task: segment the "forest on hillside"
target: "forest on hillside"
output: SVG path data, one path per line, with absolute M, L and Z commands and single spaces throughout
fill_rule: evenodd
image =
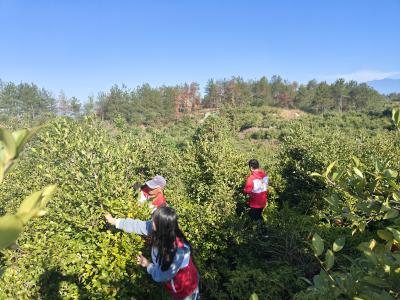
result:
M 400 299 L 400 293 L 400 125 L 399 94 L 382 95 L 366 85 L 340 79 L 332 83 L 310 81 L 306 86 L 288 82 L 278 76 L 251 81 L 235 78 L 227 80 L 209 80 L 203 97 L 196 83 L 172 87 L 153 88 L 146 84 L 134 89 L 118 85 L 83 103 L 62 93 L 58 98 L 36 84 L 0 82 L 1 159 L 0 212 L 0 232 L 10 222 L 22 221 L 16 243 L 8 243 L 0 253 L 0 299 L 169 299 L 165 291 L 153 281 L 134 259 L 140 251 L 149 256 L 148 240 L 117 230 L 106 223 L 103 213 L 107 211 L 118 217 L 149 219 L 151 211 L 137 201 L 137 192 L 131 188 L 134 181 L 142 182 L 159 173 L 167 179 L 165 194 L 168 202 L 178 213 L 180 225 L 193 248 L 194 258 L 200 274 L 200 292 L 203 299 Z M 270 177 L 268 207 L 262 212 L 269 238 L 264 237 L 249 219 L 243 187 L 249 171 L 247 161 L 257 158 Z M 34 126 L 33 131 L 15 131 L 21 128 Z
M 400 94 L 393 93 L 388 95 L 382 95 L 364 83 L 360 84 L 355 81 L 347 81 L 339 79 L 332 83 L 311 81 L 306 84 L 299 84 L 295 81 L 290 82 L 275 74 L 268 80 L 265 76 L 259 79 L 246 81 L 239 77 L 220 80 L 209 80 L 202 95 L 199 85 L 195 82 L 172 86 L 151 87 L 148 83 L 134 88 L 129 88 L 125 85 L 113 85 L 109 91 L 100 92 L 96 97 L 92 95 L 86 101 L 81 101 L 75 97 L 69 97 L 62 91 L 56 96 L 44 88 L 40 88 L 34 83 L 17 83 L 0 81 L 0 120 L 13 118 L 20 122 L 31 123 L 39 123 L 50 116 L 59 115 L 75 117 L 94 114 L 102 120 L 114 120 L 118 118 L 128 123 L 137 125 L 155 123 L 163 123 L 181 118 L 184 114 L 193 114 L 205 109 L 214 109 L 224 106 L 232 107 L 249 106 L 270 106 L 291 109 L 296 108 L 311 113 L 324 113 L 332 111 L 344 112 L 349 111 L 369 111 L 378 110 L 385 104 L 400 101 Z

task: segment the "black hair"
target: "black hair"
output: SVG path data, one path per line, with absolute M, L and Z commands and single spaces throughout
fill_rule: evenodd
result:
M 254 169 L 258 169 L 259 168 L 259 164 L 258 160 L 254 159 L 250 159 L 248 163 L 250 168 Z
M 186 243 L 190 245 L 183 234 L 178 225 L 177 216 L 175 211 L 172 207 L 162 206 L 153 212 L 152 219 L 155 225 L 156 230 L 153 230 L 151 236 L 152 242 L 152 246 L 157 248 L 158 252 L 156 259 L 156 261 L 160 266 L 162 271 L 166 271 L 170 266 L 175 256 L 177 249 L 176 238 L 178 237 L 181 241 Z

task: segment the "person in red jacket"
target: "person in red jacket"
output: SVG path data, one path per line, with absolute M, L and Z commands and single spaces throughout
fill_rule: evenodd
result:
M 147 235 L 151 236 L 151 261 L 140 254 L 137 258 L 137 263 L 146 269 L 147 273 L 151 276 L 154 281 L 162 283 L 167 291 L 174 300 L 200 300 L 199 287 L 199 274 L 192 257 L 192 250 L 191 246 L 178 226 L 178 218 L 174 209 L 170 207 L 162 206 L 154 211 L 152 215 L 152 219 L 148 221 L 144 221 L 133 219 L 117 219 L 108 213 L 105 216 L 106 220 L 117 228 L 129 233 L 135 233 L 141 235 Z
M 141 187 L 139 183 L 135 183 L 134 189 L 139 188 L 139 202 L 143 203 L 150 200 L 151 204 L 148 205 L 154 212 L 154 209 L 167 205 L 166 200 L 162 191 L 166 184 L 166 180 L 162 176 L 158 175 L 147 181 Z
M 246 184 L 243 192 L 249 195 L 249 199 L 248 204 L 250 208 L 250 218 L 255 221 L 262 222 L 262 210 L 266 207 L 267 201 L 268 176 L 263 170 L 259 168 L 259 162 L 255 159 L 251 159 L 248 163 L 250 168 L 251 174 L 246 180 Z

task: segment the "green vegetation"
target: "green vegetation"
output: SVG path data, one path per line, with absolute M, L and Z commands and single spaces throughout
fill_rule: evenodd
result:
M 382 106 L 399 102 L 398 94 L 394 93 L 384 96 L 365 84 L 339 79 L 333 83 L 319 82 L 312 80 L 305 84 L 283 80 L 281 76 L 274 75 L 269 80 L 265 77 L 255 80 L 244 81 L 241 77 L 219 80 L 209 80 L 205 88 L 205 95 L 201 97 L 198 83 L 194 83 L 171 86 L 152 87 L 147 83 L 132 89 L 124 85 L 120 86 L 116 85 L 112 86 L 109 91 L 100 92 L 97 97 L 91 96 L 83 103 L 75 97 L 67 97 L 63 91 L 56 97 L 50 92 L 34 84 L 22 83 L 18 84 L 0 81 L 0 121 L 7 121 L 6 124 L 10 124 L 10 118 L 16 123 L 30 126 L 42 123 L 55 115 L 77 117 L 94 114 L 102 120 L 114 121 L 119 120 L 129 124 L 140 125 L 164 124 L 181 118 L 186 115 L 203 114 L 205 110 L 213 110 L 223 107 L 269 106 L 289 109 L 294 108 L 313 113 L 317 113 L 357 111 L 372 111 L 381 110 Z
M 106 210 L 117 217 L 150 218 L 150 210 L 136 201 L 138 195 L 131 188 L 132 183 L 160 174 L 167 178 L 166 196 L 168 203 L 177 210 L 182 228 L 193 247 L 195 261 L 201 275 L 201 292 L 204 299 L 347 299 L 394 299 L 400 296 L 399 217 L 400 204 L 400 150 L 399 109 L 388 109 L 396 104 L 365 86 L 339 81 L 331 85 L 313 82 L 296 88 L 276 77 L 269 82 L 265 78 L 255 82 L 245 82 L 238 77 L 229 81 L 210 81 L 204 99 L 199 99 L 196 85 L 154 88 L 145 85 L 132 91 L 124 87 L 115 87 L 84 106 L 89 116 L 81 110 L 52 111 L 41 119 L 24 110 L 2 119 L 4 127 L 10 128 L 47 121 L 30 141 L 13 169 L 8 172 L 0 187 L 0 215 L 8 219 L 12 214 L 21 215 L 25 196 L 50 184 L 57 184 L 57 190 L 42 217 L 32 219 L 20 234 L 15 246 L 1 250 L 0 263 L 4 270 L 1 280 L 0 299 L 169 299 L 165 293 L 135 262 L 136 253 L 149 251 L 146 241 L 137 236 L 123 233 L 108 226 L 103 218 Z M 247 160 L 256 157 L 270 176 L 269 205 L 264 212 L 269 238 L 264 238 L 257 227 L 248 220 L 242 188 L 248 171 Z M 3 128 L 2 151 L 6 151 L 11 133 Z M 2 84 L 0 102 L 5 110 L 4 98 L 7 84 Z M 288 96 L 276 96 L 275 91 L 287 92 Z M 64 96 L 65 103 L 76 103 Z M 292 106 L 303 109 L 285 109 Z
M 51 198 L 55 190 L 55 185 L 50 185 L 39 191 L 34 193 L 26 198 L 19 207 L 15 215 L 7 214 L 1 217 L 0 218 L 0 250 L 10 246 L 18 237 L 21 233 L 25 224 L 32 218 L 41 216 L 46 213 L 45 208 L 46 204 Z M 0 182 L 2 182 L 6 173 L 9 172 L 17 161 L 21 153 L 26 142 L 30 139 L 34 132 L 34 130 L 23 129 L 12 133 L 6 129 L 2 128 L 0 130 Z

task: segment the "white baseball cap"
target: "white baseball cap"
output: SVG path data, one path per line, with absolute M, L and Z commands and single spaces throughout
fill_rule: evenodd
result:
M 165 177 L 158 175 L 149 180 L 150 181 L 145 182 L 148 187 L 152 189 L 159 188 L 157 187 L 164 188 L 166 184 L 166 182 Z

